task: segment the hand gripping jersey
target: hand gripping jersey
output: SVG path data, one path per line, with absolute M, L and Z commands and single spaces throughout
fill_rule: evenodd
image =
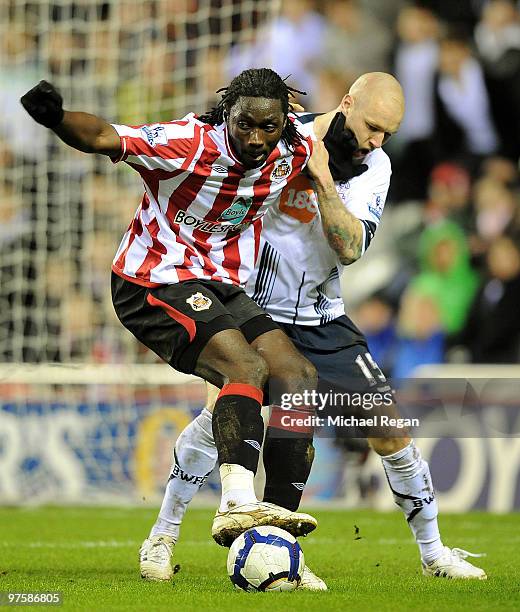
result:
M 246 285 L 246 292 L 278 322 L 302 325 L 321 325 L 346 313 L 341 295 L 340 278 L 343 267 L 324 234 L 317 199 L 310 180 L 301 174 L 290 182 L 284 189 L 277 203 L 271 207 L 264 218 L 264 229 L 261 237 L 259 258 L 256 269 Z M 368 248 L 381 218 L 390 181 L 391 167 L 389 158 L 382 149 L 375 149 L 362 160 L 369 168 L 364 173 L 346 182 L 336 182 L 336 188 L 339 196 L 348 210 L 361 221 L 363 232 L 362 254 Z M 316 139 L 313 128 L 313 114 L 301 114 L 297 123 L 299 132 Z
M 262 218 L 269 207 L 276 202 L 288 181 L 299 174 L 310 156 L 312 145 L 309 137 L 291 151 L 281 141 L 262 166 L 247 171 L 234 156 L 231 149 L 225 124 L 213 126 L 200 122 L 192 113 L 182 120 L 134 127 L 113 125 L 121 138 L 122 154 L 116 161 L 124 161 L 141 175 L 145 190 L 142 201 L 116 253 L 112 268 L 115 273 L 135 283 L 150 287 L 193 279 L 203 279 L 235 284 L 244 284 L 252 272 L 258 253 Z

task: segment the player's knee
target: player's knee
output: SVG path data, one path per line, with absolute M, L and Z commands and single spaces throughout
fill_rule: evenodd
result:
M 316 388 L 318 379 L 318 374 L 316 369 L 312 363 L 302 356 L 300 359 L 293 359 L 289 361 L 281 371 L 277 372 L 276 376 L 280 381 L 285 390 L 291 392 L 301 392 L 305 390 L 311 390 Z
M 253 349 L 241 356 L 240 360 L 233 364 L 232 371 L 230 378 L 233 382 L 239 382 L 263 388 L 269 376 L 269 369 L 266 361 L 257 353 Z
M 302 365 L 300 373 L 300 379 L 306 388 L 314 389 L 317 385 L 318 381 L 318 374 L 317 370 L 313 364 L 309 361 L 305 359 Z

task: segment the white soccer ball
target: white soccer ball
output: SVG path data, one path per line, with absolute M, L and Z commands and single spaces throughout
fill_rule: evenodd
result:
M 235 587 L 248 591 L 293 591 L 300 583 L 305 564 L 303 551 L 295 538 L 287 532 L 279 528 L 270 526 L 263 526 L 250 529 L 238 537 L 231 546 L 228 554 L 227 565 L 228 574 Z

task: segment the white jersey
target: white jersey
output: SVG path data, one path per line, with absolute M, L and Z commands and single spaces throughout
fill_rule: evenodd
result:
M 277 203 L 271 207 L 265 216 L 257 266 L 246 286 L 247 293 L 278 322 L 290 324 L 316 326 L 332 320 L 346 313 L 341 295 L 340 276 L 344 267 L 336 254 L 329 245 L 324 233 L 316 195 L 310 180 L 301 174 L 285 187 Z M 374 235 L 382 214 L 390 182 L 391 166 L 389 158 L 382 149 L 375 149 L 363 159 L 368 168 L 364 173 L 345 182 L 336 182 L 336 189 L 346 208 L 361 221 L 363 232 L 362 254 L 367 249 Z M 314 115 L 304 113 L 300 118 L 299 132 L 316 139 L 313 128 Z
M 226 283 L 244 284 L 253 270 L 258 253 L 262 218 L 269 207 L 277 201 L 283 188 L 291 178 L 298 175 L 307 162 L 312 145 L 309 137 L 290 150 L 280 141 L 261 167 L 247 170 L 235 157 L 229 143 L 226 124 L 211 126 L 198 120 L 192 113 L 182 120 L 134 127 L 119 125 L 113 126 L 121 137 L 122 153 L 116 161 L 124 161 L 141 174 L 145 189 L 143 199 L 117 251 L 112 268 L 115 273 L 135 283 L 149 287 L 195 279 L 215 280 Z

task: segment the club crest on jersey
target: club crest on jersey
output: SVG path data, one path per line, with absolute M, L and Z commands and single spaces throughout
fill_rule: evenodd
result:
M 185 300 L 192 308 L 196 312 L 209 309 L 212 304 L 212 300 L 204 295 L 200 292 L 197 292 Z
M 217 221 L 225 221 L 235 225 L 241 223 L 246 216 L 253 202 L 253 198 L 238 197 L 226 210 L 222 212 Z
M 285 158 L 283 161 L 277 162 L 272 172 L 270 177 L 271 181 L 279 182 L 283 180 L 289 176 L 291 172 L 291 166 Z
M 165 127 L 160 125 L 152 125 L 150 126 L 145 126 L 141 128 L 141 131 L 145 139 L 146 139 L 150 146 L 154 147 L 158 145 L 168 145 L 168 138 L 166 132 Z

